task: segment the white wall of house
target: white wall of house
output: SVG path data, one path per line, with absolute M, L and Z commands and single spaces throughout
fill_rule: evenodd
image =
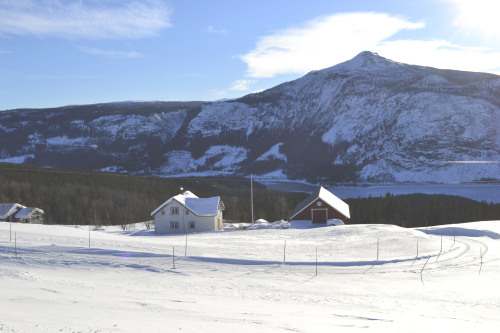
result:
M 175 200 L 173 200 L 163 207 L 154 215 L 155 225 L 155 230 L 157 234 L 167 234 L 214 231 L 222 229 L 222 211 L 219 209 L 217 215 L 213 216 L 198 216 L 191 211 L 187 209 L 181 204 Z

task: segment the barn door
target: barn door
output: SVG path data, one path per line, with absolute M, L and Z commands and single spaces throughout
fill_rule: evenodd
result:
M 326 223 L 328 218 L 327 214 L 328 210 L 329 209 L 323 208 L 325 209 L 313 209 L 311 210 L 312 214 L 312 222 L 315 223 Z

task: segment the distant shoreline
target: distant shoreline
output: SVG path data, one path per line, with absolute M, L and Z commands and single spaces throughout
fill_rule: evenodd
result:
M 385 185 L 341 186 L 328 187 L 333 193 L 342 199 L 346 199 L 371 196 L 375 197 L 384 196 L 387 192 L 396 195 L 420 193 L 425 194 L 436 194 L 455 195 L 460 196 L 478 201 L 485 201 L 488 203 L 500 203 L 500 184 L 496 183 L 463 183 L 461 184 L 439 184 Z M 285 181 L 259 181 L 269 189 L 274 190 L 279 190 L 291 192 L 312 192 L 318 186 L 301 182 Z

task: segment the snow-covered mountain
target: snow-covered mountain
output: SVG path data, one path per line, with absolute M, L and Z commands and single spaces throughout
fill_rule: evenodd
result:
M 335 182 L 436 182 L 443 183 L 500 178 L 500 75 L 444 70 L 397 63 L 370 52 L 363 52 L 351 60 L 327 69 L 311 72 L 301 78 L 259 93 L 248 95 L 236 100 L 209 103 L 193 102 L 115 103 L 36 110 L 16 110 L 0 112 L 0 161 L 59 167 L 103 169 L 139 174 L 168 175 L 253 174 Z

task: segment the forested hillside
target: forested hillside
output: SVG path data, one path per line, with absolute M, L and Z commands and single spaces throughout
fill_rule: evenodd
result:
M 151 220 L 150 213 L 167 199 L 188 189 L 200 197 L 220 196 L 225 204 L 224 219 L 240 222 L 247 222 L 251 221 L 250 180 L 241 178 L 213 179 L 141 177 L 88 171 L 84 172 L 55 169 L 47 169 L 24 165 L 0 164 L 0 202 L 5 203 L 17 202 L 26 206 L 39 207 L 45 211 L 45 224 L 79 224 L 116 225 Z M 256 218 L 265 218 L 271 221 L 283 219 L 287 219 L 293 209 L 306 195 L 301 193 L 290 193 L 268 190 L 263 186 L 254 182 L 254 210 Z
M 395 196 L 388 192 L 384 197 L 375 197 L 351 199 L 345 200 L 350 206 L 351 216 L 350 223 L 355 224 L 392 224 L 404 227 L 422 227 L 476 221 L 500 220 L 500 204 L 481 202 L 457 196 L 445 195 L 433 195 L 419 194 L 401 195 Z
M 0 164 L 0 203 L 18 203 L 43 209 L 45 213 L 45 224 L 70 224 L 123 225 L 152 219 L 150 213 L 158 206 L 169 198 L 186 190 L 190 190 L 200 197 L 220 196 L 225 205 L 224 219 L 236 222 L 251 222 L 250 180 L 242 178 L 172 178 L 142 177 L 89 171 L 85 172 L 56 169 L 47 169 L 24 165 Z M 393 224 L 406 227 L 416 227 L 484 220 L 500 220 L 500 204 L 490 204 L 455 196 L 418 194 L 395 196 L 389 193 L 382 197 L 348 199 L 351 215 L 350 224 Z M 269 221 L 288 220 L 295 206 L 308 195 L 304 193 L 296 193 L 268 190 L 262 185 L 254 182 L 254 219 L 263 218 Z

